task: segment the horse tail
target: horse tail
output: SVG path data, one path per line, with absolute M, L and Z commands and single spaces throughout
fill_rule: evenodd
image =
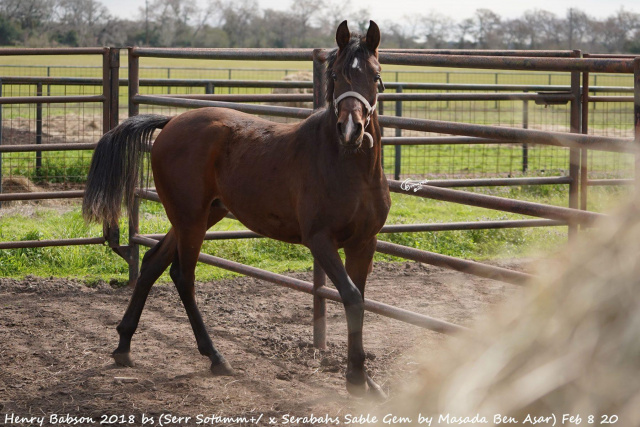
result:
M 85 220 L 98 222 L 105 221 L 111 224 L 117 222 L 120 216 L 123 198 L 129 213 L 135 197 L 134 192 L 139 176 L 142 181 L 142 175 L 144 152 L 149 151 L 152 136 L 155 130 L 163 128 L 171 119 L 171 117 L 156 115 L 138 115 L 128 118 L 116 127 L 105 134 L 99 141 L 93 155 L 88 174 L 83 201 L 82 212 Z

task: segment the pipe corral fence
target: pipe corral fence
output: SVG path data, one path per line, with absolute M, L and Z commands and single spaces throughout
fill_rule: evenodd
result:
M 566 74 L 569 85 L 473 84 L 455 83 L 389 82 L 385 85 L 396 92 L 380 94 L 380 126 L 395 130 L 395 136 L 383 136 L 385 161 L 394 160 L 388 187 L 392 192 L 531 216 L 538 219 L 385 225 L 381 233 L 405 233 L 430 231 L 561 226 L 567 226 L 570 240 L 581 228 L 606 215 L 587 211 L 587 188 L 593 185 L 636 185 L 638 158 L 637 146 L 640 141 L 640 58 L 625 56 L 582 55 L 580 51 L 483 51 L 405 50 L 380 50 L 380 64 L 405 66 L 559 73 Z M 121 97 L 126 96 L 129 117 L 138 114 L 141 109 L 162 108 L 162 112 L 213 106 L 230 108 L 249 113 L 289 120 L 302 120 L 312 114 L 313 108 L 271 105 L 265 103 L 310 103 L 315 109 L 325 105 L 324 72 L 328 49 L 170 49 L 128 48 L 128 77 L 120 79 L 120 48 L 46 49 L 1 49 L 0 55 L 93 55 L 102 59 L 102 78 L 84 77 L 0 77 L 0 107 L 25 105 L 36 110 L 27 118 L 35 123 L 35 133 L 5 122 L 23 120 L 21 113 L 1 114 L 3 125 L 0 129 L 0 171 L 3 156 L 21 153 L 26 156 L 17 163 L 43 181 L 56 181 L 43 160 L 43 154 L 91 153 L 100 135 L 118 125 Z M 526 172 L 531 145 L 558 148 L 567 152 L 568 165 L 553 176 L 508 176 L 400 181 L 400 165 L 403 147 L 476 146 L 515 146 L 522 149 L 522 171 Z M 312 81 L 291 81 L 141 78 L 140 60 L 158 58 L 194 60 L 307 61 L 312 63 Z M 160 201 L 153 188 L 138 188 L 128 226 L 129 244 L 120 245 L 120 231 L 117 224 L 104 224 L 101 237 L 0 242 L 0 249 L 96 244 L 106 244 L 129 264 L 129 284 L 134 284 L 139 272 L 139 245 L 153 247 L 164 235 L 139 233 L 139 200 Z M 473 101 L 492 102 L 514 102 L 521 106 L 522 122 L 510 127 L 402 116 L 403 103 L 448 103 Z M 312 294 L 314 301 L 314 345 L 320 349 L 326 346 L 326 300 L 341 301 L 338 292 L 326 287 L 326 275 L 315 264 L 312 283 L 202 253 L 198 259 L 204 263 Z M 381 241 L 377 245 L 378 252 L 514 284 L 522 284 L 531 278 L 529 274 Z M 63 128 L 57 140 L 54 132 L 44 132 L 43 106 L 61 105 L 82 108 L 89 104 L 96 119 L 102 126 L 94 125 L 92 132 L 81 132 L 83 142 L 68 142 Z M 560 207 L 452 189 L 456 187 L 481 187 L 543 185 L 568 185 L 568 207 Z M 610 104 L 633 105 L 633 123 L 617 136 L 588 134 L 590 107 Z M 442 333 L 453 333 L 464 328 L 445 321 L 366 299 L 364 309 Z M 568 132 L 528 128 L 528 106 L 530 102 L 545 106 L 568 105 Z M 589 177 L 589 155 L 594 152 L 626 156 L 634 177 Z M 77 188 L 48 187 L 48 191 L 4 192 L 0 186 L 0 201 L 82 198 L 82 182 L 79 178 Z M 633 76 L 633 87 L 589 86 L 594 73 Z M 206 240 L 263 238 L 247 230 L 206 232 Z M 300 93 L 220 93 L 221 88 L 297 89 Z M 395 116 L 383 114 L 389 102 L 395 105 Z M 18 96 L 7 96 L 7 87 L 19 87 Z M 15 134 L 12 145 L 4 143 L 8 130 Z M 35 134 L 35 143 L 20 136 Z M 188 88 L 188 93 L 177 93 L 179 88 Z M 154 93 L 152 88 L 160 88 L 164 93 Z M 53 120 L 61 120 L 54 110 Z

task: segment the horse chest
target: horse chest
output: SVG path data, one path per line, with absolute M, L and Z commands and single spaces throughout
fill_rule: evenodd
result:
M 353 239 L 358 240 L 367 239 L 372 237 L 379 232 L 386 220 L 390 205 L 389 193 L 378 186 L 373 187 L 351 186 L 347 184 L 341 188 L 330 191 L 316 191 L 314 196 L 309 199 L 300 211 L 302 218 L 311 218 L 307 220 L 301 220 L 303 232 L 312 233 L 318 230 L 329 230 L 337 242 L 343 243 Z

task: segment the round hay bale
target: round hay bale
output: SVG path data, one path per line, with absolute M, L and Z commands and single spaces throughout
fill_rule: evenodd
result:
M 394 412 L 418 419 L 418 414 L 434 416 L 433 425 L 447 424 L 439 416 L 468 418 L 470 425 L 503 425 L 497 417 L 511 417 L 520 424 L 535 417 L 542 421 L 539 425 L 577 425 L 579 416 L 583 425 L 611 422 L 627 426 L 640 425 L 640 202 L 636 201 L 608 221 L 601 223 L 597 229 L 583 232 L 576 244 L 569 246 L 555 268 L 546 268 L 540 279 L 519 296 L 509 300 L 476 327 L 471 336 L 451 340 L 447 348 L 423 362 L 412 384 L 390 404 Z M 477 416 L 484 417 L 486 422 L 472 420 Z M 556 423 L 545 417 L 556 416 Z
M 282 80 L 285 81 L 313 81 L 313 74 L 308 71 L 299 71 L 285 76 Z M 272 91 L 273 94 L 313 94 L 313 88 L 274 88 Z M 277 102 L 272 105 L 277 105 L 300 108 L 313 108 L 313 102 Z
M 23 193 L 40 192 L 44 190 L 35 184 L 29 179 L 25 177 L 21 176 L 11 176 L 13 177 L 3 178 L 2 181 L 2 185 L 3 193 Z

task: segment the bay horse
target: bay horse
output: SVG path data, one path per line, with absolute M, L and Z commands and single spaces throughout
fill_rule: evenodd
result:
M 157 192 L 172 226 L 164 238 L 145 254 L 129 305 L 117 329 L 120 339 L 113 356 L 117 364 L 131 367 L 130 345 L 151 286 L 168 266 L 192 327 L 200 353 L 211 360 L 210 371 L 216 375 L 233 375 L 231 366 L 213 345 L 196 303 L 194 289 L 195 268 L 206 231 L 230 212 L 246 227 L 266 237 L 306 246 L 339 291 L 345 308 L 348 332 L 347 390 L 354 395 L 380 397 L 385 394 L 366 373 L 362 334 L 365 282 L 371 270 L 378 234 L 386 220 L 391 203 L 387 182 L 381 164 L 381 135 L 376 109 L 381 67 L 377 59 L 380 34 L 378 26 L 371 20 L 366 36 L 351 33 L 345 20 L 337 27 L 336 38 L 338 47 L 329 54 L 326 71 L 328 108 L 319 109 L 304 121 L 293 124 L 276 123 L 226 108 L 200 108 L 172 117 L 156 115 L 138 115 L 129 118 L 101 138 L 93 155 L 83 202 L 83 215 L 87 221 L 118 222 L 123 198 L 130 211 L 137 181 L 143 178 L 143 155 L 156 129 L 162 129 L 151 148 L 151 167 Z M 337 251 L 343 247 L 346 260 L 344 265 Z

